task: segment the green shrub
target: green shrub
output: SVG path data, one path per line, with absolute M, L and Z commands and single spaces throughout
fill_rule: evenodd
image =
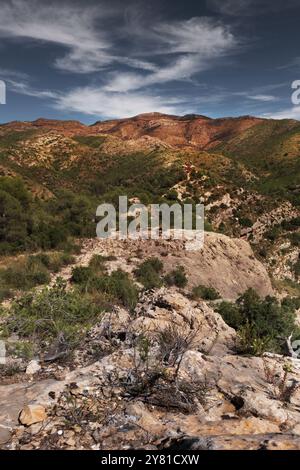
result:
M 39 292 L 33 292 L 26 294 L 22 297 L 14 302 L 9 312 L 9 316 L 7 320 L 7 329 L 9 334 L 15 333 L 21 338 L 34 340 L 43 344 L 57 338 L 59 334 L 63 334 L 65 339 L 71 344 L 77 344 L 85 331 L 101 314 L 93 303 L 89 299 L 78 292 L 66 289 L 66 283 L 59 279 L 56 284 L 51 288 L 45 288 Z
M 272 228 L 265 233 L 265 237 L 269 240 L 273 242 L 277 240 L 281 234 L 281 231 L 279 227 L 277 226 L 276 226 Z
M 281 223 L 282 228 L 289 231 L 297 230 L 300 226 L 300 217 L 297 217 L 289 221 L 285 220 Z
M 296 310 L 300 309 L 300 297 L 287 297 L 282 300 L 282 306 L 283 306 L 289 309 Z
M 32 251 L 40 249 L 46 250 L 57 249 L 65 250 L 68 246 L 71 251 L 72 237 L 88 237 L 94 235 L 96 226 L 95 217 L 95 202 L 85 195 L 63 190 L 55 194 L 50 200 L 33 199 L 21 179 L 0 177 L 0 254 L 15 253 L 28 250 Z
M 105 294 L 107 301 L 115 302 L 119 302 L 124 306 L 132 310 L 136 305 L 138 297 L 138 291 L 134 283 L 127 274 L 121 270 L 114 271 L 109 275 L 104 272 L 103 263 L 103 258 L 98 256 L 93 259 L 88 267 L 79 266 L 74 268 L 72 272 L 72 281 L 79 286 L 80 291 L 84 293 L 90 294 L 93 298 L 97 298 L 101 294 Z
M 71 281 L 76 284 L 85 284 L 87 283 L 89 279 L 91 279 L 93 272 L 91 268 L 89 267 L 79 266 L 77 266 L 72 269 L 72 274 Z
M 250 289 L 237 300 L 236 304 L 231 304 L 224 302 L 218 307 L 218 311 L 222 316 L 226 323 L 237 330 L 239 339 L 238 349 L 241 353 L 246 354 L 259 355 L 267 351 L 277 353 L 284 353 L 285 341 L 293 332 L 295 338 L 300 337 L 300 332 L 299 328 L 296 324 L 296 316 L 295 311 L 298 304 L 297 300 L 286 299 L 280 303 L 274 297 L 267 297 L 262 301 L 253 289 Z
M 272 336 L 268 335 L 261 335 L 257 329 L 256 325 L 248 321 L 238 329 L 238 351 L 243 354 L 247 355 L 256 356 L 261 356 L 264 352 L 272 350 Z
M 150 258 L 142 263 L 135 271 L 134 273 L 138 281 L 141 282 L 146 289 L 151 289 L 160 287 L 162 284 L 162 280 L 159 274 L 163 268 L 163 263 L 157 258 Z
M 138 297 L 138 292 L 137 288 L 133 282 L 126 273 L 121 270 L 118 270 L 111 273 L 111 275 L 104 275 L 99 277 L 95 279 L 95 286 L 101 291 L 112 296 L 117 300 L 124 306 L 130 309 L 134 309 L 137 303 Z
M 173 201 L 177 201 L 178 197 L 178 194 L 176 190 L 174 189 L 172 189 L 168 191 L 165 196 L 167 200 Z
M 24 214 L 24 209 L 18 200 L 10 194 L 0 189 L 0 240 L 2 247 L 2 253 L 6 252 L 13 253 L 26 248 L 26 240 L 28 232 L 28 225 L 26 217 Z
M 107 256 L 99 255 L 93 255 L 89 263 L 89 267 L 95 272 L 104 272 L 105 270 L 105 265 L 104 263 L 109 261 L 113 261 L 117 260 L 117 257 L 112 255 Z
M 75 258 L 71 254 L 62 252 L 55 252 L 50 254 L 44 253 L 38 253 L 40 254 L 29 256 L 29 260 L 40 262 L 43 265 L 50 271 L 56 273 L 63 267 L 64 267 L 75 262 Z
M 74 261 L 74 257 L 69 254 L 63 253 L 52 253 L 48 254 L 44 253 L 39 253 L 39 254 L 21 258 L 17 261 L 12 262 L 6 269 L 0 270 L 1 293 L 0 298 L 4 299 L 10 297 L 13 293 L 13 289 L 24 290 L 28 290 L 36 286 L 50 283 L 50 272 L 58 272 L 62 267 L 67 265 Z
M 239 219 L 240 225 L 243 227 L 250 228 L 254 225 L 253 224 L 252 220 L 246 217 L 242 217 Z
M 42 263 L 38 258 L 31 256 L 24 261 L 21 260 L 12 264 L 7 268 L 1 271 L 0 272 L 0 278 L 2 282 L 8 287 L 14 289 L 26 290 L 39 285 L 49 283 L 50 279 L 49 271 Z
M 224 301 L 218 306 L 217 310 L 218 312 L 222 317 L 226 324 L 235 329 L 238 330 L 241 325 L 243 324 L 243 320 L 242 315 L 238 306 L 229 302 Z
M 187 285 L 188 281 L 186 276 L 184 267 L 182 266 L 178 266 L 164 277 L 165 281 L 168 286 L 173 286 L 173 285 L 180 288 L 184 288 Z
M 216 300 L 220 298 L 220 294 L 217 291 L 217 290 L 211 287 L 208 287 L 201 285 L 194 287 L 192 291 L 192 299 L 196 299 L 200 298 L 206 300 Z

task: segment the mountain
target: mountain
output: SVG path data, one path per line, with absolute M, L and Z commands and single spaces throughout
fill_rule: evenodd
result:
M 65 121 L 41 119 L 31 122 L 13 122 L 0 125 L 0 175 L 21 178 L 34 197 L 45 200 L 58 197 L 63 189 L 86 196 L 94 208 L 98 202 L 115 200 L 119 194 L 126 194 L 130 197 L 137 197 L 144 203 L 157 202 L 161 200 L 203 202 L 206 207 L 207 227 L 230 236 L 243 237 L 252 243 L 258 256 L 262 256 L 270 269 L 280 279 L 295 280 L 294 267 L 297 262 L 297 250 L 300 242 L 297 234 L 300 200 L 300 122 L 293 120 L 271 120 L 245 116 L 237 118 L 212 119 L 201 115 L 174 116 L 151 112 L 126 119 L 103 121 L 87 126 L 77 121 Z M 291 244 L 284 254 L 278 256 L 278 249 L 288 239 Z
M 130 139 L 136 139 L 145 136 L 156 138 L 176 148 L 183 148 L 190 147 L 199 150 L 204 150 L 215 146 L 234 137 L 262 121 L 259 119 L 248 117 L 243 117 L 235 119 L 211 119 L 205 116 L 189 115 L 181 117 L 166 115 L 155 113 L 149 114 L 144 114 L 128 119 L 117 120 L 95 123 L 92 127 L 98 132 L 113 135 L 125 140 Z
M 250 128 L 262 122 L 262 119 L 255 118 L 248 116 L 236 118 L 211 119 L 205 116 L 193 115 L 187 115 L 182 117 L 162 114 L 160 113 L 148 113 L 139 115 L 131 118 L 105 121 L 99 121 L 90 126 L 86 126 L 77 121 L 62 121 L 42 119 L 42 118 L 32 122 L 13 122 L 0 125 L 0 135 L 4 136 L 15 131 L 20 132 L 33 131 L 31 132 L 46 131 L 57 132 L 65 136 L 85 135 L 89 136 L 102 134 L 114 136 L 126 141 L 127 140 L 138 139 L 146 136 L 157 139 L 176 148 L 182 148 L 191 147 L 200 150 L 216 146 L 218 144 L 231 139 Z

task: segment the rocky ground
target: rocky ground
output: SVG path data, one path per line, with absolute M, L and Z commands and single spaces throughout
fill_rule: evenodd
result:
M 154 256 L 162 260 L 165 273 L 179 265 L 183 265 L 188 275 L 187 291 L 199 284 L 212 286 L 220 292 L 221 297 L 233 300 L 250 287 L 256 290 L 263 297 L 273 294 L 271 282 L 266 269 L 255 257 L 250 245 L 242 239 L 232 239 L 224 235 L 212 232 L 205 234 L 205 242 L 203 247 L 192 252 L 186 249 L 187 242 L 180 240 L 122 240 L 109 240 L 103 241 L 95 239 L 86 240 L 83 245 L 82 252 L 77 259 L 76 265 L 87 266 L 93 255 L 98 254 L 110 257 L 115 256 L 115 260 L 110 261 L 107 267 L 110 272 L 119 268 L 131 274 L 135 268 L 141 261 Z M 66 280 L 70 279 L 73 265 L 70 265 L 53 278 L 61 276 Z
M 95 324 L 71 358 L 47 362 L 41 356 L 21 366 L 19 373 L 1 378 L 0 433 L 1 449 L 165 449 L 300 449 L 300 360 L 269 354 L 259 357 L 238 356 L 236 352 L 236 332 L 228 326 L 214 309 L 214 303 L 191 300 L 188 294 L 192 286 L 199 284 L 214 285 L 224 297 L 235 298 L 247 288 L 254 287 L 263 296 L 274 293 L 267 272 L 261 263 L 256 260 L 248 243 L 216 234 L 208 234 L 204 251 L 186 252 L 184 241 L 109 241 L 87 240 L 76 262 L 77 265 L 87 265 L 94 254 L 114 255 L 115 259 L 106 263 L 109 271 L 121 268 L 130 273 L 142 260 L 154 255 L 164 260 L 164 269 L 168 270 L 179 263 L 185 267 L 189 283 L 185 289 L 163 287 L 142 293 L 134 311 L 116 306 Z M 69 281 L 72 267 L 67 267 L 59 274 Z

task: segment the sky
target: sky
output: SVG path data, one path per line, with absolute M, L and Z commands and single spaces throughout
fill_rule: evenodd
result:
M 287 118 L 300 119 L 300 107 L 292 104 L 292 83 L 300 78 L 300 0 L 152 0 L 46 0 L 0 0 L 0 103 L 5 83 L 6 104 L 0 104 L 0 123 L 15 120 L 30 121 L 38 118 L 73 119 L 89 124 L 102 120 L 127 117 L 149 112 L 159 112 L 178 115 L 199 114 L 214 117 L 250 115 L 282 119 Z

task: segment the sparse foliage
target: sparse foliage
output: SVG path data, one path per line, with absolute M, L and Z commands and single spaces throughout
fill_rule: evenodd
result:
M 159 288 L 162 284 L 162 280 L 160 274 L 163 268 L 162 262 L 157 258 L 150 258 L 145 261 L 136 269 L 134 273 L 138 281 L 142 283 L 145 288 L 146 289 Z
M 217 290 L 212 287 L 202 286 L 204 285 L 198 285 L 200 286 L 195 286 L 192 291 L 192 298 L 195 299 L 212 300 L 216 300 L 220 298 L 220 295 L 217 291 Z
M 183 266 L 177 266 L 176 268 L 166 275 L 164 279 L 165 279 L 166 284 L 170 286 L 175 286 L 181 288 L 183 288 L 187 285 L 188 281 L 186 275 L 185 270 Z

